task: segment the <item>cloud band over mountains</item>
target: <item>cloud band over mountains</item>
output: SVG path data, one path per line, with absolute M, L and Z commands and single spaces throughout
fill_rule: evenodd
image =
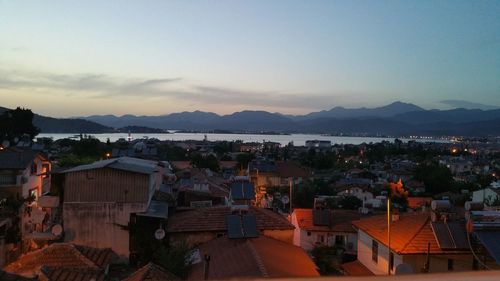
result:
M 60 75 L 51 73 L 28 71 L 9 71 L 0 69 L 0 89 L 8 89 L 28 91 L 41 91 L 46 94 L 56 94 L 53 92 L 61 92 L 69 96 L 76 96 L 95 99 L 145 99 L 149 98 L 169 100 L 173 99 L 199 103 L 233 105 L 260 106 L 285 108 L 323 109 L 326 105 L 333 104 L 342 97 L 329 94 L 284 93 L 277 91 L 259 91 L 235 89 L 218 86 L 194 84 L 181 77 L 147 79 L 114 77 L 102 74 L 84 74 Z

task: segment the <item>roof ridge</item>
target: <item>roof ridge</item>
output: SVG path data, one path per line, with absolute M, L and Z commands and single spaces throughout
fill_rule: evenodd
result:
M 269 275 L 262 259 L 258 253 L 251 241 L 247 239 L 246 242 L 248 246 L 253 257 L 254 257 L 258 267 L 263 277 L 268 278 L 269 276 Z
M 427 216 L 425 221 L 415 234 L 414 234 L 402 248 L 401 251 L 398 252 L 398 254 L 404 251 L 415 238 L 423 229 L 428 223 L 431 217 Z

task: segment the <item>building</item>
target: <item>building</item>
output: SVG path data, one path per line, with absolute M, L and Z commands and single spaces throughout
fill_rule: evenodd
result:
M 65 171 L 63 212 L 65 241 L 92 247 L 113 249 L 121 258 L 128 258 L 130 251 L 130 238 L 129 229 L 141 219 L 150 219 L 157 220 L 159 225 L 167 219 L 168 211 L 168 203 L 161 201 L 155 200 L 154 196 L 165 189 L 165 185 L 172 181 L 173 175 L 166 164 L 161 162 L 125 157 L 99 161 L 88 165 L 79 166 Z
M 0 186 L 2 187 L 2 191 L 23 198 L 33 197 L 33 204 L 36 204 L 37 199 L 44 193 L 50 191 L 50 180 L 51 162 L 41 153 L 30 149 L 14 148 L 9 149 L 4 149 L 0 151 Z
M 477 202 L 482 202 L 489 206 L 494 205 L 496 202 L 496 205 L 500 205 L 500 188 L 495 188 L 491 186 L 473 192 L 472 201 Z
M 344 248 L 347 254 L 356 254 L 357 248 L 357 232 L 352 225 L 352 221 L 359 220 L 361 216 L 360 212 L 349 210 L 326 210 L 304 209 L 294 209 L 292 216 L 292 223 L 295 227 L 294 234 L 294 245 L 299 246 L 305 250 L 310 251 L 317 246 L 336 246 Z M 325 218 L 321 217 L 323 215 L 327 216 Z
M 24 204 L 21 205 L 20 210 L 9 210 L 13 214 L 20 212 L 20 229 L 24 245 L 29 245 L 31 240 L 52 240 L 60 237 L 52 233 L 61 234 L 57 231 L 52 231 L 53 227 L 60 228 L 60 222 L 56 219 L 60 215 L 57 208 L 59 205 L 59 197 L 45 196 L 50 193 L 51 173 L 52 166 L 48 158 L 41 153 L 30 149 L 20 148 L 19 147 L 0 150 L 0 199 L 18 201 L 24 200 Z M 0 245 L 0 266 L 7 260 L 4 249 Z M 13 224 L 4 221 L 11 218 L 5 218 L 0 221 L 1 229 Z M 21 250 L 27 250 L 28 247 L 23 246 Z
M 383 215 L 372 217 L 352 222 L 358 231 L 358 261 L 375 275 L 387 275 L 390 267 L 391 274 L 395 274 L 399 266 L 410 268 L 412 273 L 429 272 L 440 272 L 473 270 L 477 267 L 466 240 L 465 223 L 461 222 L 447 222 L 439 221 L 431 222 L 430 212 L 424 213 L 414 213 L 394 215 L 391 222 L 390 243 L 390 253 L 388 245 L 387 216 Z M 451 241 L 448 235 L 452 235 Z

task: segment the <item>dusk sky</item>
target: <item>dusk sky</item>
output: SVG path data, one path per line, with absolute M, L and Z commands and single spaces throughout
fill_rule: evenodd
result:
M 397 100 L 414 103 L 425 108 L 448 108 L 465 101 L 500 107 L 500 1 L 272 1 L 19 1 L 0 1 L 0 106 L 7 107 L 23 106 L 43 115 L 62 117 L 98 114 L 124 114 L 153 115 L 199 110 L 224 114 L 247 109 L 298 114 L 340 106 L 351 107 L 384 105 Z

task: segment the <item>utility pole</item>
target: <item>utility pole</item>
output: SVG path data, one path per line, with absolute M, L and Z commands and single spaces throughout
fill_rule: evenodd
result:
M 391 250 L 390 241 L 391 237 L 390 235 L 390 231 L 391 223 L 390 225 L 391 219 L 390 211 L 391 209 L 390 196 L 389 194 L 387 201 L 387 230 L 388 248 L 388 266 L 387 271 L 388 275 L 391 275 Z

